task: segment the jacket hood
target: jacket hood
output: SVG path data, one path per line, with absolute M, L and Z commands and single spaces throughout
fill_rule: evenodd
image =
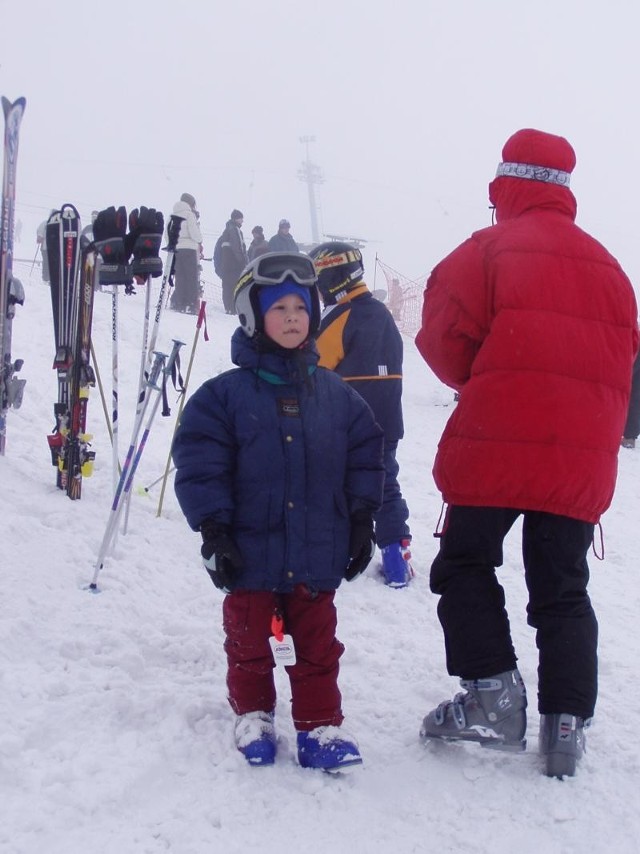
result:
M 489 184 L 489 197 L 496 210 L 496 217 L 498 221 L 515 217 L 534 208 L 558 211 L 575 219 L 577 211 L 577 202 L 569 189 L 570 177 L 576 163 L 576 157 L 572 145 L 563 137 L 530 128 L 518 130 L 509 138 L 502 149 L 502 161 L 499 165 L 496 178 Z
M 538 209 L 553 210 L 566 215 L 575 220 L 577 213 L 577 203 L 573 194 L 568 188 L 555 185 L 512 177 L 501 176 L 493 180 L 489 185 L 489 198 L 496 211 L 496 218 L 498 222 L 516 217 L 534 208 Z
M 173 209 L 173 214 L 184 216 L 189 213 L 192 214 L 194 213 L 193 209 L 187 202 L 180 200 L 174 204 Z

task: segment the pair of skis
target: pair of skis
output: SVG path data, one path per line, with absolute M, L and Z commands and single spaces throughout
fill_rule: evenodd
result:
M 82 247 L 80 215 L 72 204 L 66 203 L 49 217 L 46 228 L 46 243 L 49 256 L 51 297 L 53 313 L 55 348 L 54 368 L 57 372 L 58 394 L 54 409 L 55 424 L 52 433 L 47 437 L 53 464 L 56 468 L 56 485 L 73 500 L 81 499 L 82 479 L 92 473 L 95 454 L 90 448 L 92 436 L 86 432 L 87 406 L 90 387 L 95 385 L 95 375 L 90 363 L 91 347 L 91 332 L 96 274 L 96 253 L 90 240 Z
M 25 381 L 16 376 L 24 364 L 22 359 L 14 360 L 11 353 L 12 325 L 17 305 L 24 304 L 24 291 L 21 282 L 13 277 L 13 256 L 16 180 L 19 131 L 26 103 L 23 97 L 12 103 L 2 96 L 2 104 L 5 121 L 3 178 L 0 220 L 0 424 L 0 455 L 5 455 L 6 437 L 6 421 L 9 408 L 18 409 L 22 402 Z

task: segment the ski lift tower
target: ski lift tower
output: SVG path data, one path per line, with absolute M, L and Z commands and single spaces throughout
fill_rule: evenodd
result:
M 307 184 L 310 214 L 312 240 L 314 245 L 320 242 L 314 185 L 323 183 L 323 180 L 320 168 L 309 160 L 309 144 L 315 141 L 315 136 L 302 136 L 298 140 L 305 145 L 306 154 L 306 158 L 298 172 L 298 177 Z
M 358 249 L 362 249 L 370 242 L 367 239 L 342 235 L 332 234 L 325 234 L 324 236 L 331 241 L 346 242 Z

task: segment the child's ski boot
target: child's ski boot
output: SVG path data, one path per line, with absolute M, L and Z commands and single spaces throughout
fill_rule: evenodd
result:
M 242 753 L 249 764 L 255 766 L 271 765 L 275 762 L 276 748 L 276 737 L 273 714 L 262 711 L 253 711 L 237 717 L 235 725 L 235 740 L 238 750 Z
M 517 669 L 486 678 L 474 680 L 461 680 L 460 684 L 467 692 L 457 694 L 453 700 L 442 703 L 424 718 L 420 734 L 422 739 L 439 739 L 449 741 L 478 742 L 482 747 L 511 751 L 521 751 L 525 749 L 526 713 L 527 700 L 525 686 Z
M 333 726 L 320 726 L 309 732 L 298 732 L 297 736 L 298 758 L 301 767 L 319 769 L 330 772 L 337 772 L 347 768 L 362 764 L 362 759 L 356 741 L 339 727 Z

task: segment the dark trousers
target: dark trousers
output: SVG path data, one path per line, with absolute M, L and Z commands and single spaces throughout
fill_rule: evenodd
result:
M 274 662 L 269 642 L 272 618 L 277 607 L 284 620 L 284 632 L 292 636 L 296 652 L 296 664 L 286 667 L 291 686 L 293 719 L 296 730 L 302 731 L 325 725 L 340 725 L 343 721 L 340 692 L 338 686 L 339 659 L 345 649 L 336 637 L 337 617 L 334 602 L 335 591 L 312 592 L 304 585 L 298 585 L 291 593 L 279 594 L 268 591 L 237 591 L 226 596 L 223 605 L 223 622 L 226 638 L 224 646 L 228 660 L 227 682 L 229 702 L 237 715 L 259 710 L 270 712 L 275 708 Z
M 239 277 L 239 273 L 237 274 L 227 274 L 223 276 L 221 281 L 222 285 L 222 290 L 223 306 L 227 314 L 236 314 L 234 298 L 234 291 Z
M 626 423 L 624 428 L 623 437 L 637 439 L 640 434 L 640 352 L 636 357 L 633 367 L 632 382 Z
M 196 312 L 199 304 L 199 265 L 198 254 L 195 249 L 178 249 L 175 254 L 175 285 L 171 300 L 171 306 L 174 310 L 183 311 L 189 309 Z
M 407 521 L 409 514 L 407 505 L 402 495 L 398 480 L 399 468 L 396 456 L 398 442 L 389 442 L 385 440 L 384 449 L 384 456 L 385 478 L 383 494 L 383 503 L 379 511 L 374 515 L 376 539 L 378 546 L 382 548 L 395 542 L 411 537 Z
M 527 608 L 528 622 L 536 631 L 536 642 L 539 653 L 538 682 L 538 707 L 541 714 L 566 713 L 589 719 L 593 714 L 597 693 L 597 622 L 587 592 L 589 573 L 586 556 L 593 539 L 593 525 L 571 518 L 540 512 L 498 508 L 449 506 L 438 553 L 431 567 L 431 590 L 440 596 L 438 614 L 444 633 L 448 673 L 467 679 L 483 678 L 516 668 L 516 662 L 503 590 L 497 579 L 495 568 L 503 563 L 503 540 L 519 515 L 523 515 L 522 552 L 529 599 Z

